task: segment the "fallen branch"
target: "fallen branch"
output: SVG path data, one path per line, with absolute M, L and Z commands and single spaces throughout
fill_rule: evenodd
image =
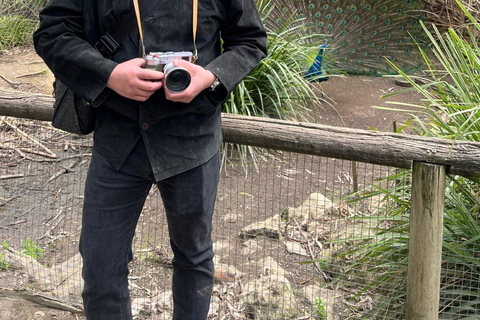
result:
M 5 180 L 9 179 L 22 178 L 26 176 L 23 174 L 10 174 L 8 175 L 4 175 L 0 176 L 0 180 Z
M 46 69 L 41 71 L 20 75 L 14 78 L 19 78 L 33 76 L 45 73 L 45 72 L 49 70 Z
M 35 291 L 24 289 L 18 289 L 0 288 L 0 297 L 16 297 L 20 298 L 36 303 L 40 305 L 49 307 L 74 313 L 83 313 L 82 307 L 79 305 L 67 302 Z
M 0 75 L 0 79 L 1 78 L 15 89 L 19 89 L 18 88 L 20 85 L 20 83 L 13 82 L 8 79 L 2 75 Z
M 75 161 L 67 167 L 62 169 L 50 177 L 48 181 L 44 184 L 47 184 L 51 182 L 59 177 L 63 174 L 68 173 L 75 167 L 81 163 L 81 161 Z

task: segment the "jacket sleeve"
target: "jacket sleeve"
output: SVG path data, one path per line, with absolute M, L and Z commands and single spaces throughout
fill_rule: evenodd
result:
M 72 91 L 95 106 L 99 105 L 107 95 L 109 90 L 106 86 L 111 73 L 118 63 L 102 56 L 88 41 L 85 33 L 83 19 L 82 0 L 50 0 L 47 5 L 40 13 L 40 24 L 33 36 L 34 44 L 36 52 L 44 61 L 57 78 L 67 85 Z
M 225 24 L 221 32 L 221 37 L 223 41 L 223 53 L 218 57 L 209 63 L 205 68 L 215 74 L 219 79 L 222 85 L 218 90 L 210 96 L 217 101 L 224 101 L 228 96 L 250 71 L 256 67 L 260 61 L 266 54 L 266 47 L 267 37 L 254 0 L 230 0 L 227 9 L 227 16 L 225 20 Z

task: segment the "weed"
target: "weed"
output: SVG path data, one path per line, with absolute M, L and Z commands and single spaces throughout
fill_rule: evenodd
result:
M 44 250 L 35 242 L 30 239 L 23 240 L 22 247 L 27 255 L 35 259 L 38 259 L 43 257 Z
M 318 298 L 319 299 L 315 299 L 316 312 L 315 312 L 317 317 L 321 320 L 325 320 L 327 319 L 327 315 L 325 307 L 323 303 L 322 299 Z

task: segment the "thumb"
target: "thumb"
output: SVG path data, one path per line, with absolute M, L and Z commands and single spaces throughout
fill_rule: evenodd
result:
M 145 67 L 146 63 L 146 61 L 142 58 L 136 58 L 131 60 L 132 64 L 134 64 L 136 66 L 141 67 Z
M 190 63 L 182 59 L 173 59 L 172 62 L 173 66 L 177 67 L 181 67 L 186 68 Z

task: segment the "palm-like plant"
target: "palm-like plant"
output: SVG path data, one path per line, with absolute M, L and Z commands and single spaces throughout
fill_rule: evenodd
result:
M 423 26 L 432 43 L 435 61 L 422 51 L 433 81 L 421 85 L 415 79 L 404 74 L 397 68 L 398 72 L 419 92 L 424 96 L 424 105 L 417 106 L 418 110 L 427 117 L 428 121 L 414 113 L 409 124 L 417 132 L 427 136 L 451 139 L 453 144 L 457 140 L 467 140 L 480 142 L 480 47 L 474 39 L 480 30 L 480 25 L 468 11 L 456 0 L 471 23 L 467 28 L 467 36 L 463 36 L 453 29 L 449 29 L 447 34 L 441 34 L 434 25 L 430 31 Z M 480 179 L 457 176 L 447 176 L 444 218 L 444 240 L 442 262 L 441 313 L 442 319 L 479 319 L 480 310 Z M 403 316 L 402 306 L 405 289 L 404 283 L 407 262 L 410 204 L 410 190 L 411 172 L 407 170 L 400 170 L 393 176 L 384 179 L 387 187 L 363 192 L 362 198 L 383 195 L 385 204 L 380 211 L 378 217 L 367 217 L 381 219 L 375 235 L 363 239 L 363 245 L 351 251 L 357 258 L 357 263 L 375 263 L 379 276 L 364 289 L 383 292 L 383 302 L 370 315 L 381 315 L 381 308 L 388 306 L 389 312 Z M 355 271 L 355 266 L 349 270 Z

